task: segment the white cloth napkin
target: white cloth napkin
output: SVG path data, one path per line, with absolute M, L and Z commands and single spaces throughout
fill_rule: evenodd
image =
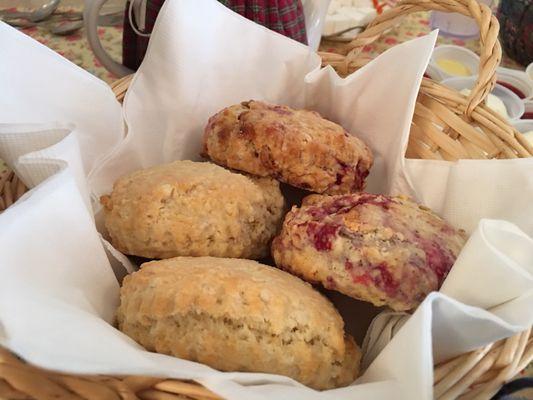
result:
M 36 124 L 0 124 L 0 158 L 17 171 L 17 175 L 27 187 L 35 187 L 49 177 L 69 165 L 75 177 L 77 186 L 85 201 L 86 205 L 90 209 L 90 204 L 89 192 L 83 166 L 78 137 L 74 123 L 44 123 Z
M 82 159 L 86 174 L 98 163 L 98 158 L 103 155 L 123 137 L 121 113 L 120 106 L 108 85 L 70 62 L 45 46 L 40 46 L 29 36 L 21 34 L 1 23 L 0 28 L 0 80 L 1 84 L 0 107 L 0 123 L 46 123 L 71 123 L 75 125 L 82 150 Z
M 473 231 L 481 218 L 491 218 L 504 219 L 517 225 L 529 235 L 533 235 L 533 220 L 531 216 L 533 193 L 533 157 L 524 159 L 462 160 L 455 162 L 433 160 L 403 159 L 403 173 L 407 179 L 398 179 L 397 186 L 393 191 L 400 192 L 409 192 L 421 202 L 438 213 L 454 225 L 463 228 L 469 233 Z
M 76 152 L 82 155 L 85 172 L 92 164 L 87 191 L 93 199 L 109 191 L 116 177 L 139 168 L 180 158 L 196 158 L 200 148 L 202 130 L 209 116 L 224 106 L 252 98 L 315 109 L 364 139 L 372 148 L 377 159 L 368 183 L 372 191 L 388 192 L 403 173 L 403 155 L 419 84 L 435 42 L 435 33 L 395 47 L 347 79 L 339 79 L 331 68 L 319 70 L 319 58 L 305 47 L 239 17 L 215 1 L 167 0 L 157 21 L 147 55 L 125 99 L 124 112 L 129 134 L 115 146 L 122 135 L 120 110 L 107 86 L 5 25 L 0 23 L 0 47 L 6 43 L 8 57 L 0 57 L 0 88 L 9 87 L 12 114 L 18 116 L 0 130 L 0 157 L 6 157 L 17 172 L 25 173 L 25 181 L 36 187 L 0 216 L 0 343 L 40 366 L 69 372 L 119 374 L 145 374 L 197 380 L 228 399 L 366 399 L 370 398 L 431 399 L 433 354 L 439 359 L 474 348 L 524 329 L 531 323 L 531 240 L 513 225 L 499 221 L 483 221 L 468 244 L 441 293 L 431 294 L 377 357 L 357 383 L 349 387 L 318 393 L 282 376 L 245 373 L 221 373 L 203 365 L 145 351 L 110 325 L 118 300 L 118 284 L 84 196 L 81 161 L 74 161 Z M 10 79 L 28 59 L 30 53 L 37 75 L 43 66 L 52 73 L 42 90 L 33 89 L 36 80 Z M 491 270 L 484 279 L 474 283 L 483 267 Z M 502 273 L 510 283 L 509 287 L 501 287 Z M 525 277 L 530 280 L 523 285 L 513 284 Z M 213 21 L 209 24 L 194 23 L 199 19 Z M 519 244 L 508 250 L 509 239 Z M 39 126 L 23 127 L 27 123 L 43 123 Z M 481 290 L 494 296 L 492 303 Z M 49 163 L 55 163 L 56 169 L 46 169 Z M 34 174 L 28 164 L 36 165 Z M 479 307 L 492 307 L 489 312 Z

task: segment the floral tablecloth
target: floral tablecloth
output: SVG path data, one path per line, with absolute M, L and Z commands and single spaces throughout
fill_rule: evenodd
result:
M 32 27 L 21 30 L 88 71 L 109 83 L 118 78 L 107 72 L 94 56 L 89 46 L 85 33 L 83 29 L 69 36 L 54 36 L 44 27 Z M 429 13 L 423 12 L 407 16 L 402 24 L 386 33 L 381 39 L 365 48 L 365 52 L 369 53 L 374 56 L 382 52 L 386 49 L 396 44 L 430 32 L 429 19 Z M 121 61 L 122 37 L 122 27 L 101 27 L 97 29 L 104 47 L 116 61 Z M 466 47 L 476 52 L 480 51 L 478 39 L 465 40 L 444 37 L 440 35 L 438 40 L 439 44 L 453 44 Z M 319 50 L 335 52 L 345 44 L 323 40 Z M 522 67 L 505 56 L 501 64 L 507 67 L 521 69 Z
M 73 34 L 66 36 L 60 36 L 51 34 L 46 26 L 38 26 L 21 29 L 21 31 L 52 49 L 79 66 L 107 82 L 110 83 L 118 78 L 105 69 L 94 55 L 89 45 L 85 31 L 83 28 Z M 99 27 L 98 32 L 102 45 L 106 50 L 116 61 L 121 62 L 122 58 L 122 32 L 123 30 L 121 26 L 114 26 L 112 27 Z M 60 12 L 79 12 L 80 10 L 60 10 Z

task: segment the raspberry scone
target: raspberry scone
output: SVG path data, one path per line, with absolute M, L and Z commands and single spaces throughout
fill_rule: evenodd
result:
M 311 282 L 320 282 L 327 288 L 335 290 L 357 299 L 370 302 L 377 306 L 386 305 L 395 310 L 409 310 L 414 308 L 432 291 L 438 290 L 455 261 L 466 240 L 464 232 L 454 228 L 426 207 L 421 206 L 403 196 L 393 197 L 363 193 L 345 195 L 329 196 L 312 195 L 305 198 L 301 208 L 295 207 L 286 215 L 281 234 L 273 240 L 272 252 L 276 265 Z
M 317 193 L 337 194 L 354 192 L 363 190 L 373 159 L 371 151 L 361 140 L 350 134 L 339 125 L 321 117 L 317 112 L 305 110 L 297 110 L 284 106 L 255 101 L 247 101 L 224 109 L 209 119 L 204 136 L 203 153 L 216 163 L 234 169 L 260 176 L 269 176 L 291 185 Z

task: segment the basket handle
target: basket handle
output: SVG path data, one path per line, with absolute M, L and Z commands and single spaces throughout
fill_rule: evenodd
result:
M 348 53 L 344 59 L 344 64 L 341 68 L 346 72 L 349 64 L 358 64 L 357 60 L 364 47 L 378 39 L 385 31 L 399 24 L 407 14 L 424 11 L 456 12 L 474 19 L 479 27 L 480 35 L 480 59 L 478 79 L 469 96 L 465 114 L 470 115 L 474 108 L 484 100 L 493 88 L 496 80 L 496 69 L 501 62 L 502 52 L 498 39 L 499 27 L 499 22 L 487 5 L 479 3 L 475 0 L 401 0 L 398 5 L 378 16 L 370 23 L 365 31 L 361 33 L 347 45 Z

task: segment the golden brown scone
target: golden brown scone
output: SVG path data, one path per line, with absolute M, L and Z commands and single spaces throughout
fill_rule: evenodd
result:
M 203 153 L 218 164 L 260 176 L 270 176 L 288 184 L 315 192 L 331 194 L 348 193 L 363 190 L 373 159 L 370 149 L 359 139 L 347 133 L 341 126 L 323 118 L 317 112 L 304 110 L 295 110 L 286 106 L 274 105 L 257 101 L 248 101 L 224 109 L 210 118 L 205 129 Z
M 286 216 L 280 235 L 275 238 L 272 244 L 272 252 L 276 265 L 311 282 L 319 282 L 329 289 L 335 290 L 357 299 L 370 302 L 377 306 L 387 305 L 395 310 L 409 310 L 417 306 L 431 292 L 439 289 L 465 243 L 466 239 L 463 231 L 456 229 L 426 207 L 421 206 L 404 196 L 387 196 L 364 193 L 331 196 L 312 195 L 305 198 L 301 207 L 294 207 Z
M 203 363 L 223 371 L 263 372 L 285 375 L 316 389 L 325 389 L 347 385 L 357 377 L 361 352 L 352 338 L 344 335 L 344 323 L 334 306 L 307 283 L 283 271 L 250 260 L 203 257 L 178 257 L 143 264 L 140 270 L 125 278 L 121 291 L 121 301 L 117 314 L 119 329 L 149 350 Z
M 214 164 L 205 162 L 177 161 L 172 163 L 141 170 L 119 179 L 115 184 L 111 195 L 100 198 L 105 210 L 105 224 L 114 246 L 123 253 L 149 258 L 167 258 L 181 255 L 190 256 L 206 256 L 260 258 L 268 255 L 270 242 L 281 224 L 284 201 L 277 182 L 273 179 L 250 177 L 234 173 Z

